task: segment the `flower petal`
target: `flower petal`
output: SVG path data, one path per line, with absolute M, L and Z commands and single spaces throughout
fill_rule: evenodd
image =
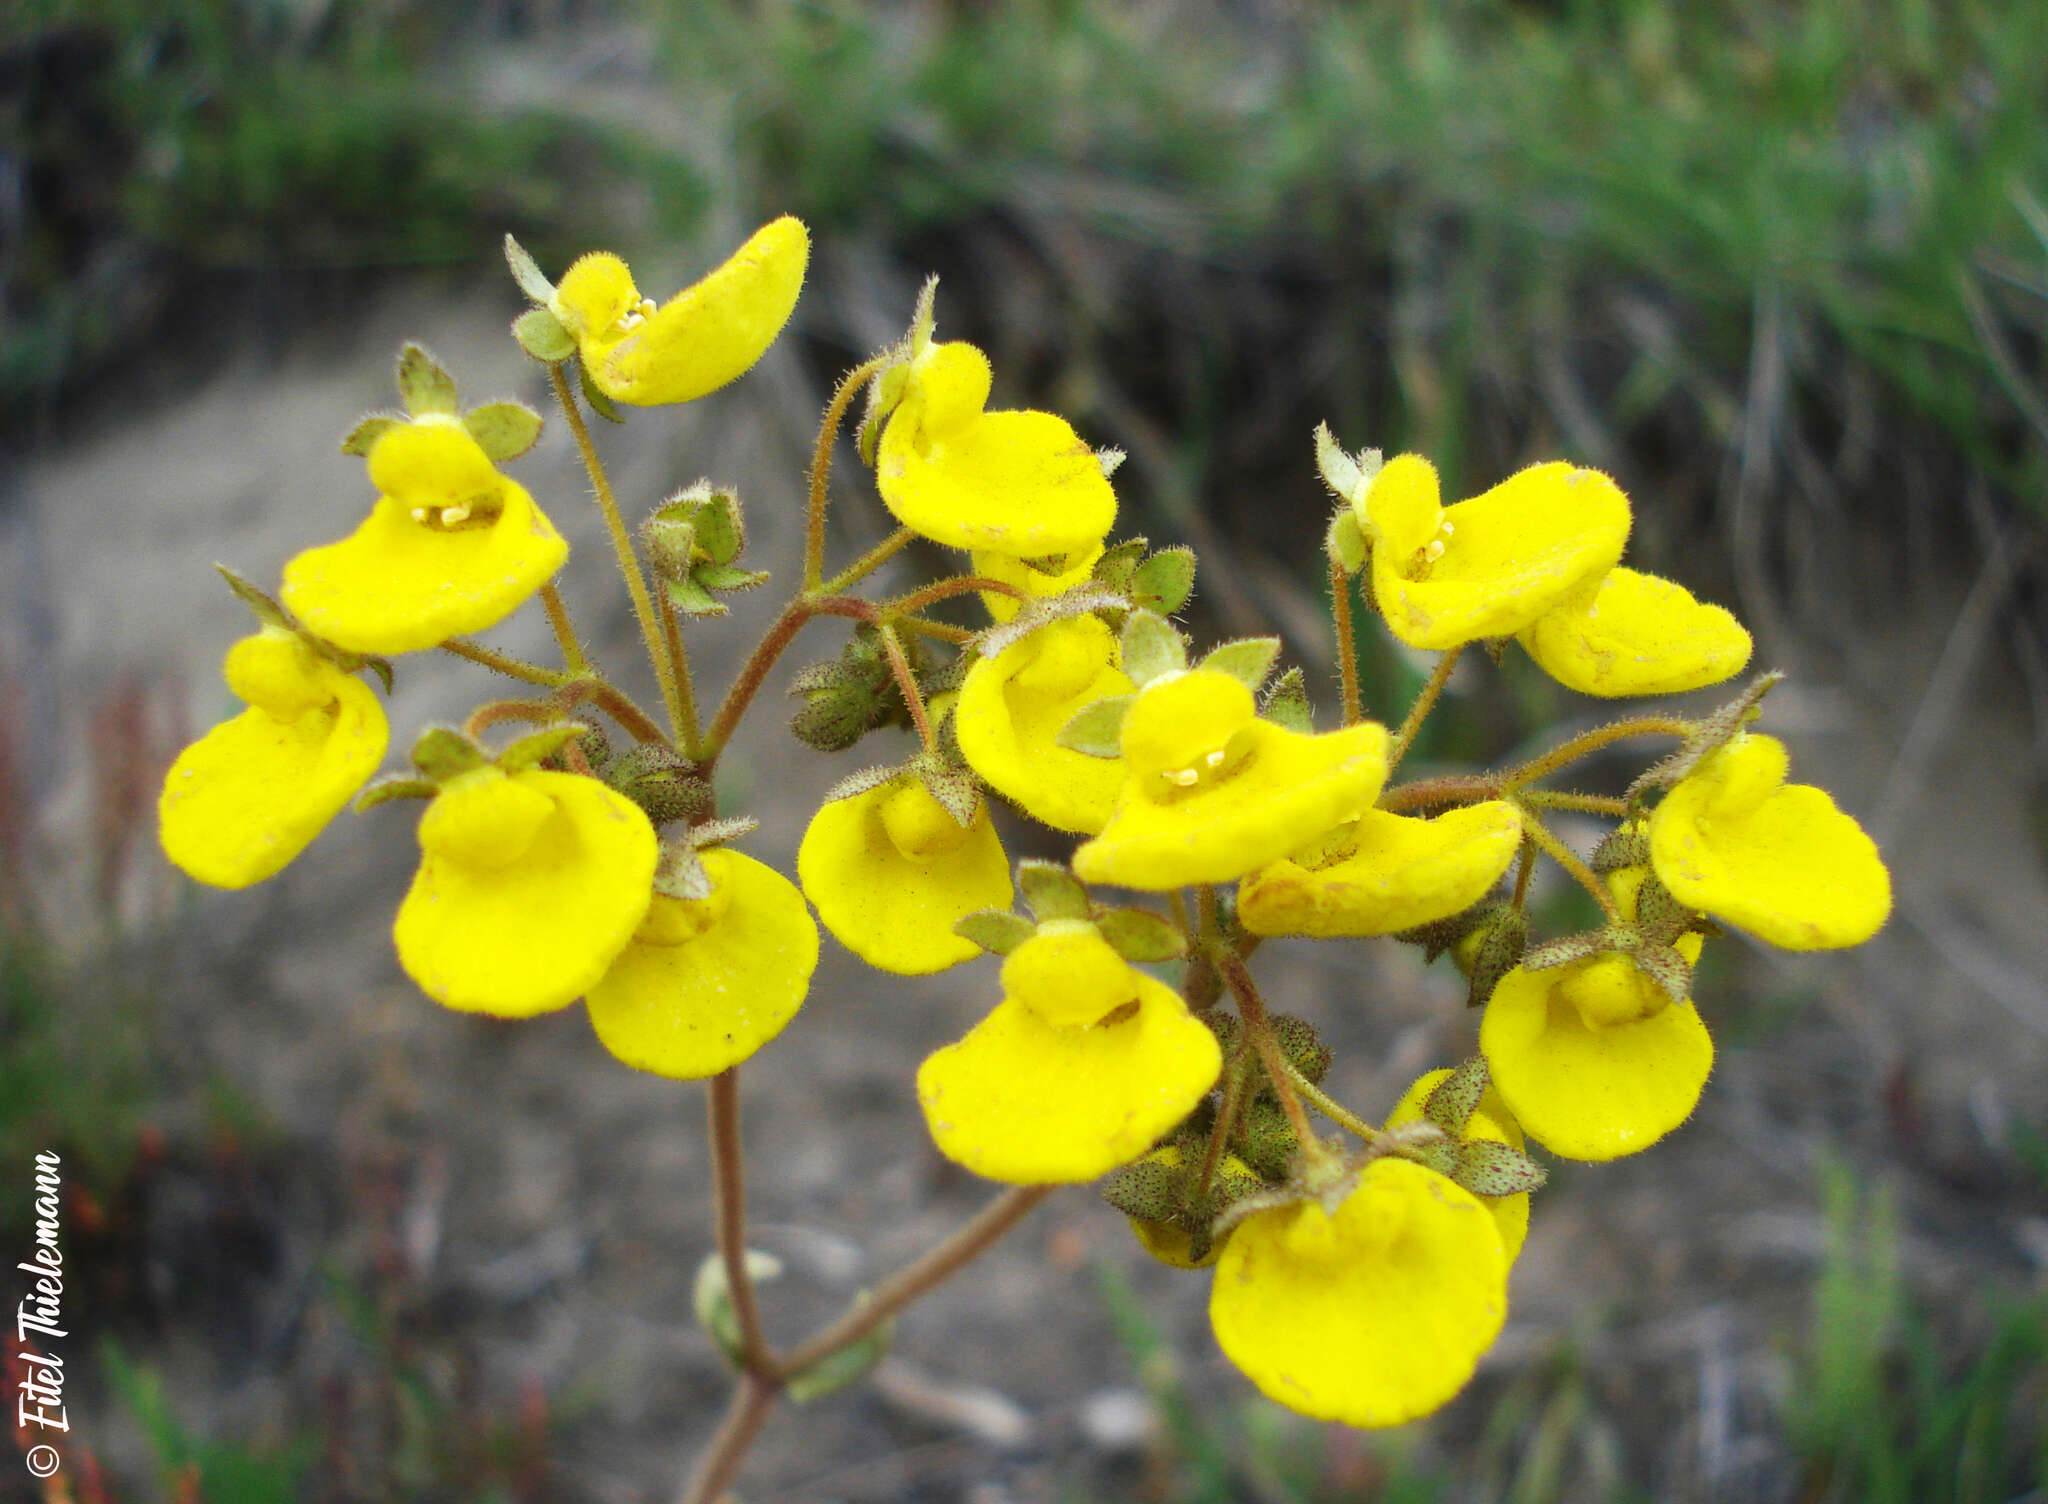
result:
M 1097 833 L 1108 820 L 1124 777 L 1121 761 L 1078 753 L 1058 744 L 1057 738 L 1071 718 L 1089 704 L 1134 692 L 1133 682 L 1116 667 L 1116 642 L 1106 626 L 1092 615 L 1048 623 L 992 658 L 982 658 L 967 672 L 954 717 L 961 750 L 969 765 L 995 790 L 1044 823 L 1075 833 Z
M 1580 693 L 1605 697 L 1678 693 L 1725 681 L 1746 666 L 1752 650 L 1751 636 L 1728 610 L 1698 600 L 1677 583 L 1618 566 L 1521 630 L 1519 639 L 1532 658 L 1557 681 Z
M 1519 1150 L 1524 1146 L 1524 1134 L 1495 1087 L 1489 1082 L 1465 1128 L 1465 1138 L 1505 1144 Z M 1527 1191 L 1501 1196 L 1478 1196 L 1479 1201 L 1492 1213 L 1502 1240 L 1504 1254 L 1511 1267 L 1525 1242 L 1530 1216 L 1530 1196 Z M 1413 1083 L 1388 1116 L 1384 1126 L 1391 1129 L 1423 1120 L 1426 1101 L 1435 1088 L 1453 1073 L 1447 1068 L 1430 1071 Z
M 629 1066 L 677 1079 L 706 1079 L 750 1057 L 780 1032 L 802 1005 L 819 953 L 819 933 L 799 890 L 775 870 L 739 852 L 717 848 L 700 856 L 714 889 L 718 912 L 704 929 L 672 944 L 662 911 L 689 907 L 690 902 L 657 895 L 637 934 L 587 996 L 592 1027 L 608 1050 Z
M 1303 935 L 1323 938 L 1388 934 L 1458 914 L 1483 899 L 1512 862 L 1521 842 L 1521 820 L 1513 805 L 1503 801 L 1487 801 L 1424 820 L 1371 809 L 1360 816 L 1351 835 L 1352 851 L 1338 861 L 1312 868 L 1285 858 L 1251 874 L 1239 889 L 1238 916 L 1249 932 L 1262 935 Z
M 1137 1008 L 1090 1027 L 1054 1026 L 1017 999 L 1005 998 L 968 1036 L 928 1057 L 918 1071 L 918 1096 L 936 1145 L 948 1158 L 987 1178 L 1023 1185 L 1087 1181 L 1141 1156 L 1158 1137 L 1186 1117 L 1218 1079 L 1222 1057 L 1214 1034 L 1191 1015 L 1177 993 L 1152 978 L 1135 971 Z
M 877 460 L 877 486 L 886 505 L 902 524 L 939 543 L 1023 559 L 1068 554 L 1099 545 L 1115 521 L 1115 496 L 1092 450 L 1060 416 L 1036 411 L 988 411 L 945 434 L 933 436 L 922 427 L 923 403 L 912 401 L 897 410 L 884 429 Z
M 398 912 L 394 933 L 401 964 L 426 993 L 448 1007 L 514 1018 L 567 1006 L 601 979 L 648 911 L 658 850 L 653 828 L 640 808 L 592 778 L 538 769 L 503 775 L 487 768 L 454 780 L 435 801 L 447 800 L 464 780 L 486 774 L 551 799 L 554 811 L 537 825 L 525 850 L 500 865 L 475 865 L 429 849 Z
M 1100 541 L 1066 556 L 1052 573 L 1043 572 L 1024 559 L 978 549 L 970 555 L 973 574 L 1013 585 L 1035 598 L 1055 596 L 1088 582 L 1104 550 Z M 982 591 L 980 597 L 994 622 L 1001 624 L 1014 618 L 1024 605 L 1019 599 L 998 592 Z
M 1223 1352 L 1270 1398 L 1305 1415 L 1367 1428 L 1398 1425 L 1438 1409 L 1462 1388 L 1505 1321 L 1507 1264 L 1494 1218 L 1476 1197 L 1430 1170 L 1398 1158 L 1380 1158 L 1365 1166 L 1354 1189 L 1331 1216 L 1312 1200 L 1252 1216 L 1234 1230 L 1218 1263 L 1210 1303 L 1211 1323 Z

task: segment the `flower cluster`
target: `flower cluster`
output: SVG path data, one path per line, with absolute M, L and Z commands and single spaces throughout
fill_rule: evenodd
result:
M 1801 951 L 1859 944 L 1888 917 L 1889 876 L 1870 838 L 1819 789 L 1789 782 L 1787 748 L 1755 729 L 1769 674 L 1708 715 L 1645 714 L 1605 723 L 1516 768 L 1398 780 L 1417 733 L 1467 645 L 1524 653 L 1568 690 L 1603 698 L 1679 693 L 1727 681 L 1749 663 L 1751 639 L 1730 613 L 1622 563 L 1632 507 L 1613 479 L 1566 463 L 1538 463 L 1450 507 L 1426 458 L 1346 452 L 1320 429 L 1318 465 L 1336 500 L 1326 539 L 1342 668 L 1339 711 L 1318 730 L 1300 668 L 1280 672 L 1278 638 L 1226 641 L 1197 656 L 1176 622 L 1195 583 L 1192 553 L 1115 536 L 1117 451 L 1093 449 L 1058 415 L 989 407 L 997 374 L 972 344 L 938 341 L 929 284 L 901 341 L 852 372 L 829 407 L 812 471 L 803 578 L 707 724 L 699 717 L 684 634 L 725 615 L 719 593 L 756 587 L 738 496 L 705 480 L 650 508 L 636 548 L 582 416 L 698 399 L 748 370 L 791 316 L 809 251 L 802 225 L 778 219 L 695 286 L 656 308 L 615 255 L 585 255 L 555 284 L 509 242 L 512 272 L 532 303 L 513 332 L 546 370 L 606 515 L 668 713 L 666 728 L 590 662 L 552 585 L 568 549 L 528 491 L 499 468 L 535 443 L 541 419 L 516 402 L 461 409 L 452 379 L 415 346 L 398 363 L 405 411 L 365 417 L 342 445 L 368 463 L 370 515 L 350 536 L 289 561 L 276 599 L 232 577 L 258 628 L 228 653 L 227 684 L 248 705 L 178 759 L 161 799 L 164 850 L 199 881 L 236 888 L 276 873 L 346 805 L 419 799 L 419 866 L 393 929 L 399 961 L 427 995 L 450 1008 L 520 1018 L 584 1001 L 597 1039 L 626 1065 L 678 1079 L 711 1079 L 722 1219 L 738 1216 L 734 1071 L 789 1024 L 808 994 L 824 931 L 877 970 L 928 975 L 997 955 L 986 1016 L 918 1068 L 914 1091 L 938 1151 L 977 1175 L 1023 1189 L 1098 1180 L 1146 1250 L 1175 1267 L 1208 1270 L 1218 1345 L 1268 1395 L 1306 1414 L 1374 1427 L 1422 1416 L 1460 1391 L 1499 1330 L 1542 1169 L 1530 1150 L 1594 1161 L 1643 1150 L 1687 1119 L 1707 1084 L 1714 1047 L 1691 993 L 1694 964 L 1719 924 Z M 1474 1054 L 1424 1075 L 1374 1123 L 1330 1095 L 1333 1061 L 1312 1022 L 1268 1011 L 1250 963 L 1266 937 L 1389 938 L 1453 960 L 1479 1013 Z M 789 876 L 734 848 L 755 823 L 719 810 L 713 772 L 776 661 L 813 623 L 840 622 L 843 648 L 795 676 L 797 739 L 834 754 L 889 728 L 912 737 L 892 760 L 844 776 L 810 817 Z M 388 731 L 364 671 L 431 649 L 469 658 L 530 690 L 418 733 L 409 771 L 371 783 Z M 900 532 L 835 576 L 824 571 L 826 468 L 850 401 L 866 391 L 858 447 Z M 779 1361 L 750 1326 L 749 1268 L 734 1235 L 705 1319 L 758 1385 L 815 1393 L 825 1358 L 860 1353 L 887 1309 L 859 1318 L 809 1366 Z M 1351 619 L 1357 598 L 1407 647 L 1441 655 L 1423 692 L 1391 730 L 1358 701 Z M 1589 754 L 1635 736 L 1676 744 L 1621 793 L 1553 789 L 1548 781 Z M 1578 934 L 1531 936 L 1528 897 L 1540 861 L 1582 886 L 1602 919 Z M 538 595 L 561 643 L 560 669 L 518 660 L 471 640 Z M 860 588 L 896 552 L 919 538 L 949 562 L 935 581 L 890 597 Z M 1011 862 L 1003 842 L 1026 819 L 1079 840 L 1066 860 Z M 1559 810 L 1610 824 L 1583 855 L 1550 827 Z

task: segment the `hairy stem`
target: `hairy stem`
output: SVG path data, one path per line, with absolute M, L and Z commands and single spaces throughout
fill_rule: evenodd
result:
M 1617 797 L 1574 792 L 1527 789 L 1519 796 L 1528 804 L 1539 807 L 1586 813 L 1593 813 L 1626 818 L 1630 812 L 1628 801 Z
M 741 1131 L 738 1067 L 732 1066 L 710 1079 L 707 1106 L 715 1191 L 715 1215 L 717 1240 L 739 1329 L 740 1363 L 748 1374 L 773 1375 L 775 1365 L 763 1333 L 754 1283 L 746 1267 L 745 1226 L 745 1164 Z
M 1525 838 L 1518 849 L 1517 868 L 1511 901 L 1512 908 L 1519 914 L 1524 908 L 1535 865 L 1536 845 Z
M 1618 925 L 1623 922 L 1618 906 L 1606 886 L 1582 859 L 1544 825 L 1534 811 L 1524 806 L 1523 811 L 1525 836 L 1583 886 L 1599 904 L 1609 923 Z
M 694 760 L 699 754 L 701 736 L 693 680 L 687 655 L 681 636 L 679 619 L 667 592 L 664 588 L 655 598 L 670 662 L 675 666 L 680 715 L 676 728 L 683 753 Z
M 984 591 L 1005 595 L 1018 600 L 1028 599 L 1028 593 L 1019 587 L 1006 582 L 979 576 L 956 576 L 933 582 L 906 594 L 883 603 L 883 610 L 890 615 L 913 613 L 943 600 L 971 592 Z
M 1463 651 L 1464 645 L 1460 644 L 1443 652 L 1395 735 L 1388 754 L 1388 776 L 1392 774 L 1411 747 L 1428 715 L 1437 703 Z
M 1342 704 L 1342 725 L 1357 725 L 1363 718 L 1351 597 L 1353 575 L 1332 557 L 1329 568 L 1333 625 L 1335 633 L 1339 667 Z
M 1381 1136 L 1379 1132 L 1333 1099 L 1290 1062 L 1284 1062 L 1290 1080 L 1306 1102 L 1332 1121 L 1369 1143 L 1377 1141 Z
M 680 738 L 685 721 L 679 686 L 679 672 L 661 632 L 654 607 L 634 545 L 593 442 L 571 390 L 563 363 L 549 366 L 552 387 L 573 436 L 612 541 L 621 574 L 625 580 L 648 655 L 661 686 L 671 725 Z
M 857 1341 L 927 1291 L 939 1284 L 997 1242 L 1054 1190 L 1055 1186 L 1013 1186 L 993 1199 L 980 1212 L 941 1243 L 893 1275 L 828 1328 L 807 1341 L 777 1364 L 777 1374 L 786 1377 L 803 1371 L 825 1357 Z
M 572 676 L 565 672 L 546 668 L 458 637 L 446 640 L 438 646 L 454 655 L 525 683 L 551 688 L 561 685 Z
M 1447 775 L 1414 781 L 1387 790 L 1380 798 L 1377 807 L 1391 813 L 1399 813 L 1414 809 L 1440 807 L 1481 802 L 1499 797 L 1500 789 L 1499 778 L 1488 775 Z
M 541 586 L 539 595 L 564 657 L 567 671 L 573 675 L 589 670 L 590 662 L 573 627 L 567 608 L 554 583 L 551 579 Z
M 588 702 L 601 708 L 640 743 L 666 743 L 667 738 L 658 723 L 619 688 L 594 675 L 586 675 L 561 686 L 557 697 L 563 709 L 570 710 L 579 704 Z
M 1587 755 L 1617 741 L 1639 736 L 1666 735 L 1685 738 L 1695 730 L 1694 723 L 1679 717 L 1650 715 L 1625 719 L 1595 728 L 1572 738 L 1551 751 L 1502 775 L 1497 784 L 1503 793 L 1513 791 L 1535 782 Z
M 817 587 L 813 594 L 832 595 L 841 593 L 870 574 L 914 540 L 917 535 L 907 528 L 900 528 L 885 540 L 857 558 L 850 566 Z
M 877 356 L 848 371 L 841 379 L 830 398 L 817 435 L 808 478 L 808 513 L 802 589 L 808 592 L 818 591 L 822 581 L 831 458 L 850 402 L 863 384 L 886 363 L 887 357 Z
M 924 749 L 929 752 L 935 749 L 935 738 L 923 697 L 896 630 L 885 620 L 878 630 L 897 685 L 904 698 Z
M 1241 1019 L 1299 1143 L 1305 1153 L 1314 1153 L 1317 1142 L 1295 1086 L 1294 1076 L 1274 1036 L 1261 997 L 1247 969 L 1235 955 L 1219 956 L 1217 966 L 1238 1004 Z

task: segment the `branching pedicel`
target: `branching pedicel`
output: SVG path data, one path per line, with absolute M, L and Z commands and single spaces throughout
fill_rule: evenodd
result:
M 901 343 L 851 372 L 829 405 L 812 464 L 803 581 L 705 725 L 700 723 L 684 630 L 725 613 L 720 594 L 767 583 L 747 566 L 740 499 L 705 482 L 654 509 L 634 542 L 580 410 L 692 401 L 745 373 L 782 328 L 800 290 L 809 238 L 790 218 L 771 223 L 706 279 L 657 309 L 616 256 L 586 255 L 555 285 L 508 239 L 513 274 L 534 303 L 514 335 L 548 370 L 603 510 L 665 700 L 666 730 L 590 663 L 551 584 L 568 550 L 532 497 L 498 467 L 532 445 L 541 420 L 515 403 L 461 411 L 452 379 L 415 345 L 398 362 L 406 413 L 365 418 L 342 445 L 366 459 L 377 501 L 356 533 L 291 560 L 276 599 L 230 575 L 259 626 L 227 654 L 226 680 L 249 707 L 179 757 L 160 801 L 164 850 L 197 880 L 234 889 L 271 876 L 346 805 L 420 798 L 420 866 L 394 927 L 401 964 L 445 1006 L 518 1017 L 585 1002 L 599 1040 L 629 1067 L 708 1082 L 720 1249 L 700 1281 L 700 1312 L 741 1379 L 688 1498 L 717 1498 L 779 1395 L 807 1398 L 859 1377 L 882 1353 L 892 1314 L 1004 1235 L 1056 1184 L 1096 1180 L 1157 1258 L 1214 1272 L 1210 1311 L 1221 1348 L 1266 1394 L 1306 1414 L 1377 1427 L 1424 1415 L 1460 1390 L 1504 1320 L 1506 1279 L 1544 1173 L 1525 1146 L 1600 1161 L 1646 1148 L 1688 1117 L 1708 1076 L 1713 1044 L 1689 996 L 1692 967 L 1716 920 L 1792 950 L 1856 945 L 1886 920 L 1890 881 L 1872 841 L 1818 789 L 1788 783 L 1785 747 L 1750 728 L 1771 675 L 1703 720 L 1656 715 L 1610 722 L 1521 767 L 1387 785 L 1467 643 L 1521 647 L 1563 685 L 1603 698 L 1681 692 L 1727 680 L 1747 664 L 1750 638 L 1729 613 L 1621 564 L 1631 508 L 1608 477 L 1564 463 L 1539 464 L 1448 508 L 1426 459 L 1348 453 L 1319 429 L 1319 468 L 1338 501 L 1326 541 L 1342 663 L 1340 729 L 1315 732 L 1300 669 L 1275 677 L 1277 638 L 1225 642 L 1196 660 L 1171 620 L 1191 592 L 1194 555 L 1111 540 L 1114 462 L 1050 413 L 990 410 L 990 363 L 970 344 L 935 342 L 930 284 Z M 812 911 L 843 944 L 886 972 L 935 973 L 987 951 L 1002 956 L 1000 1000 L 979 1025 L 919 1068 L 916 1094 L 940 1151 L 1010 1191 L 794 1353 L 768 1347 L 745 1243 L 737 1070 L 800 1010 L 820 948 Z M 1248 962 L 1263 936 L 1394 937 L 1454 956 L 1482 1013 L 1475 1057 L 1422 1077 L 1377 1127 L 1322 1090 L 1330 1055 L 1308 1022 L 1267 1012 Z M 810 822 L 790 878 L 733 847 L 753 826 L 716 810 L 710 776 L 775 661 L 821 616 L 850 624 L 843 652 L 798 676 L 797 736 L 832 752 L 892 724 L 917 736 L 909 758 L 844 778 Z M 410 773 L 370 783 L 388 732 L 361 670 L 438 647 L 528 687 L 417 736 Z M 867 391 L 858 444 L 901 531 L 834 576 L 825 575 L 826 472 L 851 401 Z M 1398 639 L 1444 657 L 1395 733 L 1363 715 L 1349 625 L 1356 581 Z M 1600 905 L 1601 927 L 1532 944 L 1524 905 L 1537 858 L 1554 861 Z M 1631 737 L 1677 742 L 1621 799 L 1544 787 L 1580 757 Z M 915 535 L 969 554 L 965 570 L 890 600 L 860 594 L 862 581 Z M 562 668 L 522 662 L 469 640 L 539 594 L 561 644 Z M 987 795 L 1082 841 L 1066 865 L 1025 861 L 1012 874 Z M 1613 830 L 1583 857 L 1546 826 L 1555 808 L 1602 815 Z M 971 632 L 924 614 L 941 601 L 977 591 L 993 624 Z

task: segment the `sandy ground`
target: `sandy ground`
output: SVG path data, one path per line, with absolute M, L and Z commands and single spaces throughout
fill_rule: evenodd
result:
M 1779 1418 L 1822 1244 L 1817 1166 L 1836 1155 L 1901 1196 L 1907 1277 L 1928 1308 L 1961 1313 L 1979 1291 L 2048 1285 L 2048 1196 L 2013 1170 L 2010 1124 L 2048 1125 L 2048 888 L 2024 797 L 2028 730 L 1991 654 L 1953 690 L 1966 713 L 1956 730 L 1898 749 L 1931 681 L 1961 591 L 1921 602 L 1879 647 L 1892 700 L 1807 678 L 1778 692 L 1765 723 L 1794 743 L 1796 771 L 1885 825 L 1899 915 L 1878 940 L 1850 955 L 1787 959 L 1729 941 L 1701 993 L 1723 1054 L 1697 1119 L 1657 1151 L 1608 1167 L 1564 1167 L 1538 1201 L 1506 1334 L 1473 1390 L 1437 1424 L 1440 1446 L 1526 1445 L 1562 1370 L 1581 1374 L 1568 1477 L 1627 1480 L 1661 1500 L 1784 1499 L 1794 1485 Z M 689 1317 L 689 1280 L 710 1243 L 700 1090 L 625 1071 L 598 1047 L 579 1009 L 516 1026 L 457 1016 L 420 998 L 396 969 L 385 930 L 415 854 L 407 809 L 345 818 L 280 879 L 243 895 L 195 891 L 144 850 L 120 891 L 128 966 L 145 976 L 174 1080 L 232 1082 L 268 1126 L 279 1168 L 264 1201 L 276 1254 L 260 1269 L 171 1270 L 160 1293 L 173 1318 L 138 1339 L 191 1426 L 227 1437 L 273 1434 L 371 1359 L 319 1294 L 325 1273 L 382 1280 L 391 1321 L 483 1411 L 510 1415 L 538 1387 L 554 1415 L 549 1497 L 621 1501 L 668 1497 L 724 1399 L 721 1365 Z M 25 460 L 0 490 L 0 656 L 30 716 L 38 907 L 75 949 L 89 944 L 90 732 L 94 710 L 128 681 L 145 684 L 155 726 L 204 726 L 230 707 L 216 663 L 247 620 L 208 567 L 217 559 L 268 585 L 289 553 L 349 529 L 368 498 L 359 467 L 331 447 L 360 411 L 390 404 L 389 355 L 409 335 L 438 351 L 472 400 L 516 394 L 544 408 L 540 374 L 502 335 L 511 297 L 424 286 L 377 300 L 345 337 L 235 359 L 187 389 Z M 748 1500 L 1045 1499 L 1139 1488 L 1149 1401 L 1104 1316 L 1098 1269 L 1120 1269 L 1182 1356 L 1185 1380 L 1227 1414 L 1247 1398 L 1204 1331 L 1205 1280 L 1152 1266 L 1088 1190 L 1060 1194 L 999 1251 L 905 1318 L 883 1382 L 774 1422 L 743 1480 Z M 995 995 L 987 961 L 928 982 L 876 977 L 830 943 L 810 1004 L 745 1078 L 756 1238 L 791 1264 L 770 1321 L 786 1337 L 940 1235 L 988 1193 L 929 1149 L 909 1089 L 915 1061 L 968 1026 Z M 820 399 L 784 345 L 742 389 L 599 434 L 629 508 L 709 473 L 746 496 L 756 557 L 787 579 L 798 544 L 801 459 Z M 1338 1049 L 1337 1095 L 1373 1114 L 1416 1072 L 1469 1052 L 1474 1032 L 1447 971 L 1423 972 L 1393 946 L 1271 945 L 1257 962 L 1278 1006 L 1311 1017 Z M 631 680 L 632 626 L 566 433 L 557 421 L 517 472 L 573 542 L 565 592 L 606 663 Z M 820 789 L 868 755 L 806 759 L 776 725 L 775 685 L 733 764 L 727 802 L 764 822 L 748 849 L 786 869 Z M 455 720 L 489 690 L 481 669 L 433 656 L 399 664 L 393 748 L 428 720 Z M 763 597 L 694 634 L 700 683 L 719 686 L 776 603 Z M 857 474 L 843 482 L 841 551 L 881 536 L 880 512 Z M 83 1429 L 121 1473 L 144 1468 L 133 1430 L 102 1410 Z M 489 640 L 543 656 L 545 624 L 530 610 Z M 169 1136 L 197 1133 L 198 1092 L 183 1091 L 162 1110 Z M 1306 1431 L 1340 1471 L 1356 1447 Z

